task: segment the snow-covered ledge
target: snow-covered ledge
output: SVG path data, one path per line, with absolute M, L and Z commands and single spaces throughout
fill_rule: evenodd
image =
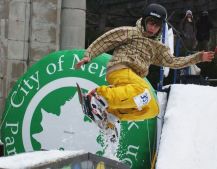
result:
M 86 153 L 82 150 L 78 151 L 63 151 L 55 150 L 52 150 L 48 151 L 36 151 L 32 152 L 24 153 L 19 154 L 0 158 L 0 168 L 13 169 L 29 168 L 39 166 L 43 164 L 48 164 L 53 162 L 57 162 L 63 160 L 77 156 L 85 154 Z
M 217 87 L 193 85 L 172 85 L 167 105 L 161 137 L 158 156 L 156 165 L 156 169 L 217 169 L 217 163 L 216 161 L 217 157 L 217 91 Z
M 48 151 L 40 151 L 28 152 L 10 156 L 0 158 L 0 168 L 9 169 L 34 169 L 55 168 L 78 168 L 82 169 L 93 168 L 107 168 L 108 166 L 113 168 L 114 169 L 129 169 L 129 166 L 126 165 L 120 162 L 107 158 L 98 156 L 94 154 L 87 152 L 82 151 L 84 150 L 76 151 L 66 151 L 54 150 L 50 150 Z

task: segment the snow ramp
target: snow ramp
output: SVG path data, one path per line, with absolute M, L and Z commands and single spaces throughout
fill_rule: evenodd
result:
M 217 157 L 217 91 L 217 87 L 193 85 L 172 85 L 171 88 L 165 112 L 161 136 L 160 140 L 159 149 L 156 165 L 156 169 L 217 169 L 217 163 L 216 161 Z

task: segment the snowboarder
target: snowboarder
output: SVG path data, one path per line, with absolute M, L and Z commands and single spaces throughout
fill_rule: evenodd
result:
M 91 107 L 95 113 L 98 111 L 96 102 L 102 102 L 107 111 L 122 120 L 142 120 L 152 118 L 158 115 L 159 111 L 159 107 L 157 102 L 150 90 L 150 86 L 143 78 L 147 76 L 150 65 L 152 64 L 160 66 L 164 66 L 174 68 L 181 68 L 201 62 L 210 62 L 214 56 L 214 52 L 200 52 L 184 57 L 174 57 L 170 54 L 170 50 L 158 40 L 161 33 L 163 24 L 166 22 L 167 12 L 165 8 L 158 4 L 150 4 L 144 11 L 143 16 L 137 22 L 135 27 L 124 26 L 122 27 L 116 28 L 107 32 L 95 40 L 87 49 L 82 60 L 76 64 L 76 68 L 79 68 L 83 65 L 91 61 L 91 59 L 105 52 L 112 50 L 114 51 L 111 59 L 107 65 L 107 71 L 106 78 L 109 85 L 105 85 L 98 87 L 90 92 L 87 96 L 90 99 Z

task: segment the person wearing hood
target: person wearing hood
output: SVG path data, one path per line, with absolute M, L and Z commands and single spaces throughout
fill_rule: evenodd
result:
M 213 27 L 213 25 L 209 18 L 209 16 L 208 11 L 202 11 L 200 14 L 198 21 L 196 22 L 197 32 L 197 42 L 198 40 L 197 50 L 204 50 L 206 51 L 210 49 L 211 50 L 213 50 L 209 44 L 209 40 L 211 40 L 210 36 L 211 30 Z M 216 59 L 212 61 L 214 62 L 207 63 L 209 64 L 203 63 L 199 63 L 198 66 L 201 70 L 201 75 L 204 77 L 214 78 L 214 80 L 217 76 L 215 76 L 215 74 L 211 73 L 214 71 L 215 73 L 217 69 L 216 64 Z
M 208 50 L 208 43 L 210 39 L 210 31 L 213 27 L 213 26 L 210 20 L 208 15 L 208 11 L 202 11 L 202 12 L 197 22 L 196 23 L 197 33 L 196 37 L 197 37 L 198 44 L 197 46 L 198 50 Z
M 180 31 L 182 35 L 184 44 L 183 43 L 183 48 L 182 52 L 184 52 L 181 54 L 187 55 L 189 51 L 193 51 L 196 47 L 197 43 L 196 36 L 196 28 L 194 18 L 191 10 L 187 10 L 185 14 L 185 17 L 181 20 L 180 25 Z
M 135 27 L 125 26 L 113 29 L 107 32 L 98 38 L 87 48 L 83 58 L 76 65 L 77 69 L 91 61 L 92 59 L 105 52 L 113 50 L 113 54 L 111 59 L 107 65 L 107 71 L 106 78 L 109 85 L 100 86 L 88 93 L 87 97 L 91 104 L 91 108 L 94 113 L 98 110 L 94 102 L 97 100 L 105 105 L 107 112 L 113 114 L 121 120 L 142 120 L 152 118 L 157 116 L 159 112 L 159 106 L 157 101 L 152 94 L 150 85 L 144 79 L 148 74 L 150 65 L 164 66 L 174 68 L 181 68 L 201 62 L 210 61 L 213 59 L 213 52 L 199 52 L 186 57 L 174 57 L 170 52 L 169 48 L 156 39 L 161 33 L 164 22 L 165 23 L 167 16 L 167 12 L 165 8 L 158 4 L 150 4 L 145 8 L 142 18 L 138 20 Z

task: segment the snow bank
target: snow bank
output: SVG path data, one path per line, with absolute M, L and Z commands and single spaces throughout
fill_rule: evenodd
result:
M 50 150 L 48 151 L 38 151 L 26 153 L 23 153 L 11 156 L 5 157 L 1 157 L 0 160 L 0 168 L 20 169 L 23 168 L 29 168 L 39 164 L 53 162 L 58 160 L 59 161 L 63 159 L 66 159 L 70 157 L 73 157 L 84 154 L 86 152 L 82 151 L 64 151 L 54 150 Z
M 165 115 L 163 128 L 161 138 L 159 152 L 158 157 L 156 165 L 156 169 L 216 169 L 217 167 L 217 108 L 217 87 L 204 86 L 192 85 L 172 85 L 166 111 Z

